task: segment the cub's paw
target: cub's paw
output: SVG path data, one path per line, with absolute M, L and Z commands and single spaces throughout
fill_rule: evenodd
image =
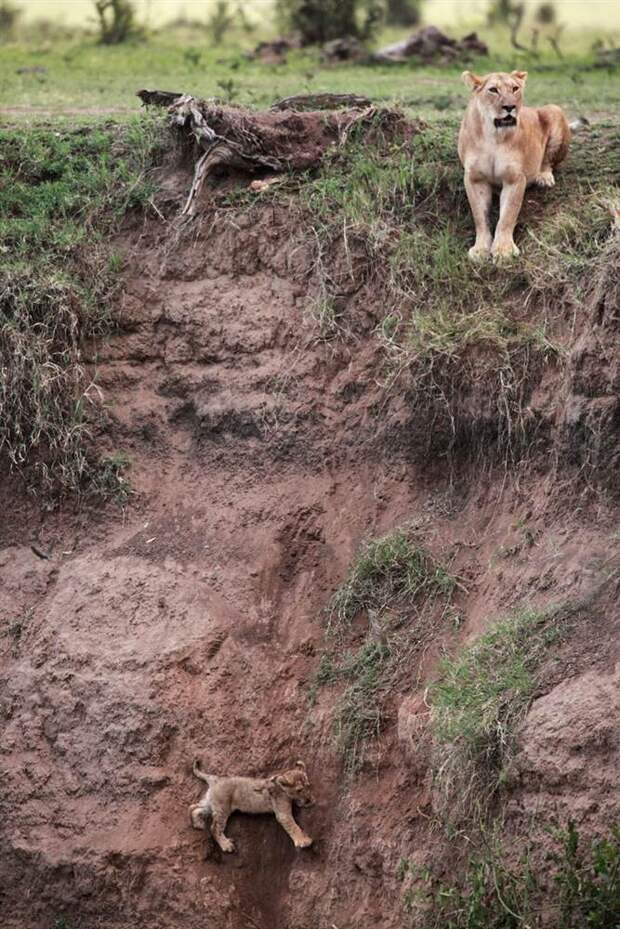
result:
M 219 844 L 223 852 L 227 853 L 231 853 L 235 851 L 235 846 L 233 841 L 225 837 L 222 837 Z
M 540 187 L 545 187 L 550 188 L 555 186 L 555 179 L 553 174 L 551 170 L 542 172 L 535 177 L 533 183 Z
M 313 843 L 313 839 L 308 836 L 303 836 L 302 838 L 295 841 L 295 846 L 298 848 L 306 848 L 310 847 Z

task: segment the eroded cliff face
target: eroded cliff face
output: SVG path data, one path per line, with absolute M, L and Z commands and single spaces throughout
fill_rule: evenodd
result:
M 509 810 L 514 827 L 532 811 L 568 814 L 590 833 L 618 817 L 617 678 L 617 527 L 613 508 L 570 486 L 570 473 L 536 464 L 521 480 L 491 468 L 452 469 L 444 458 L 426 454 L 429 438 L 402 392 L 383 389 L 384 358 L 372 334 L 377 296 L 342 264 L 339 287 L 350 338 L 325 345 L 307 308 L 315 285 L 313 255 L 293 212 L 267 207 L 207 214 L 177 241 L 164 221 L 128 231 L 122 242 L 127 264 L 118 333 L 91 353 L 107 414 L 96 438 L 100 448 L 129 454 L 134 494 L 123 509 L 39 512 L 8 483 L 4 488 L 0 605 L 9 622 L 0 643 L 3 795 L 0 870 L 2 920 L 7 929 L 49 929 L 59 918 L 76 927 L 313 929 L 405 925 L 397 869 L 401 856 L 426 864 L 446 857 L 445 840 L 433 827 L 428 714 L 423 692 L 441 651 L 483 630 L 488 618 L 525 600 L 538 604 L 599 592 L 580 613 L 576 629 L 551 660 L 524 727 Z M 346 781 L 330 732 L 338 688 L 319 691 L 315 706 L 307 698 L 323 646 L 325 606 L 362 540 L 412 521 L 428 549 L 447 561 L 463 581 L 455 598 L 460 623 L 435 626 L 387 702 L 384 729 L 356 781 Z M 297 816 L 316 842 L 310 851 L 297 851 L 272 817 L 232 817 L 228 830 L 239 851 L 224 857 L 189 825 L 187 808 L 202 792 L 190 769 L 195 755 L 213 772 L 264 775 L 303 757 L 308 767 L 317 803 Z M 529 398 L 559 436 L 589 417 L 618 417 L 609 394 L 614 307 L 584 310 L 572 372 L 543 371 Z M 604 336 L 605 371 L 593 361 L 592 345 Z

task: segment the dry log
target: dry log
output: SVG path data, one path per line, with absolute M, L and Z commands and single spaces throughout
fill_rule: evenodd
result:
M 283 108 L 287 101 L 279 101 L 274 110 L 258 112 L 164 91 L 141 91 L 137 94 L 145 104 L 166 107 L 174 126 L 198 144 L 201 153 L 196 163 L 192 185 L 182 213 L 189 214 L 194 212 L 199 194 L 208 176 L 224 168 L 240 170 L 248 174 L 301 171 L 318 166 L 327 148 L 345 145 L 354 126 L 362 126 L 369 133 L 388 135 L 390 139 L 410 137 L 422 124 L 407 122 L 399 111 L 376 108 L 366 98 L 343 95 L 342 99 L 355 100 L 356 105 L 343 109 L 324 111 Z M 339 95 L 320 95 L 334 103 Z M 291 108 L 295 98 L 289 98 L 288 104 Z

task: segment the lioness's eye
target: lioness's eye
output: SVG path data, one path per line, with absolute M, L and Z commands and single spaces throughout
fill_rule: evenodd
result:
M 491 90 L 489 91 L 496 94 L 498 93 L 498 89 L 496 87 L 492 87 L 488 89 Z
M 513 93 L 517 93 L 519 91 L 519 87 L 518 86 L 514 86 L 512 89 Z

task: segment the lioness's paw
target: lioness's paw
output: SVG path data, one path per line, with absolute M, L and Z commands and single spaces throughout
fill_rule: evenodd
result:
M 490 247 L 484 246 L 485 247 L 473 245 L 469 250 L 468 253 L 470 260 L 476 262 L 480 262 L 485 260 L 489 257 L 490 253 Z
M 220 846 L 223 852 L 230 853 L 235 852 L 235 847 L 234 842 L 229 839 L 223 837 L 220 841 Z
M 494 246 L 492 250 L 492 255 L 495 262 L 499 262 L 511 259 L 511 258 L 519 256 L 520 251 L 514 243 L 509 243 L 511 244 Z
M 555 179 L 552 171 L 543 172 L 534 178 L 534 182 L 537 186 L 549 188 L 555 186 Z

